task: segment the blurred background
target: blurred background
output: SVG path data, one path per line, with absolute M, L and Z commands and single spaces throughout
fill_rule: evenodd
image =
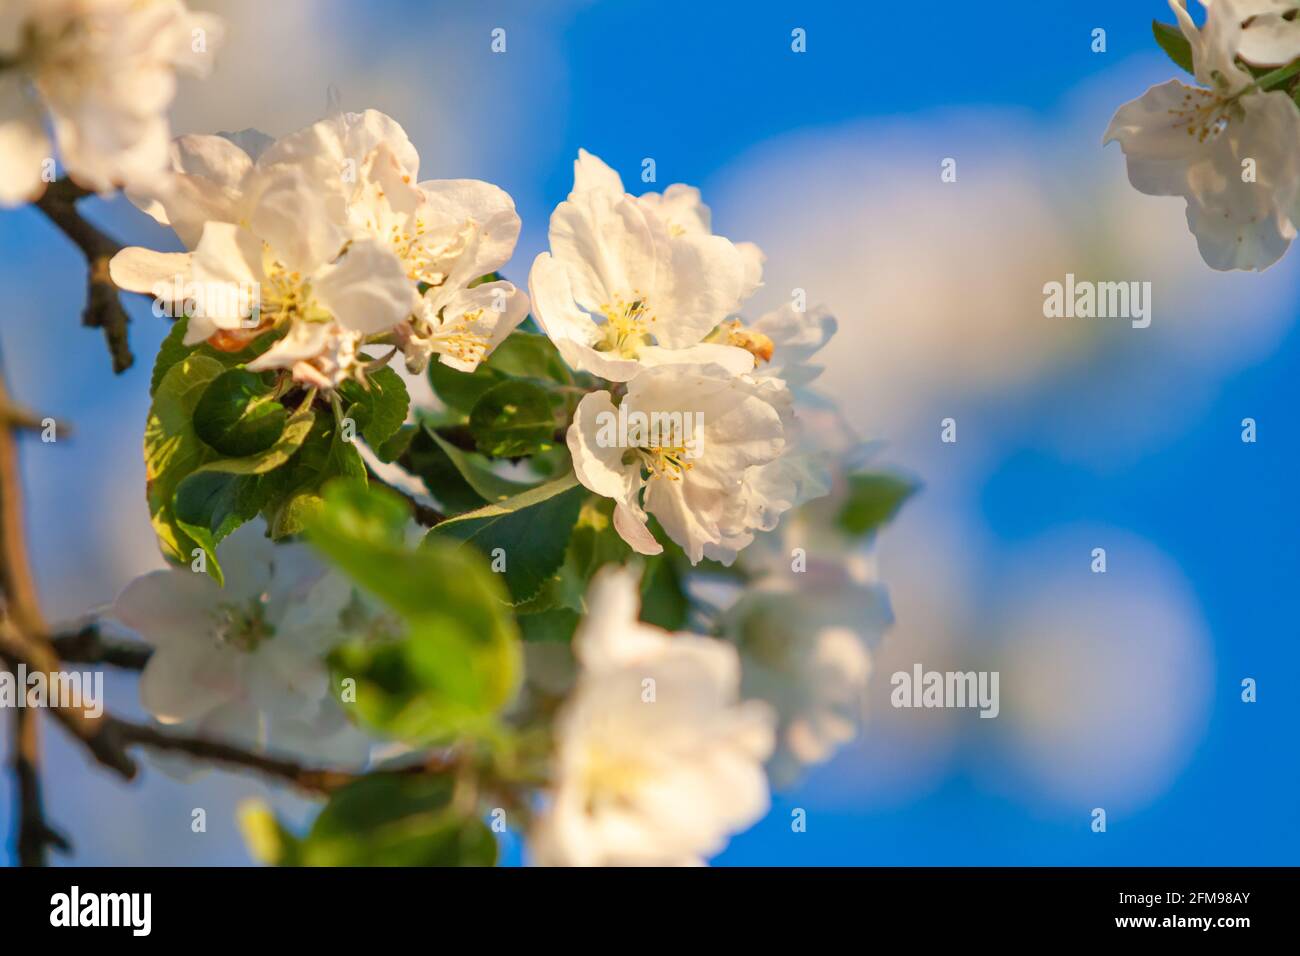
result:
M 879 565 L 898 619 L 875 656 L 867 721 L 858 741 L 775 797 L 769 817 L 731 841 L 718 864 L 1294 864 L 1300 856 L 1297 622 L 1300 618 L 1296 413 L 1300 393 L 1296 251 L 1264 275 L 1214 273 L 1201 263 L 1178 200 L 1143 197 L 1128 187 L 1119 146 L 1100 143 L 1114 109 L 1177 72 L 1151 40 L 1150 19 L 1173 20 L 1159 0 L 941 5 L 648 0 L 473 2 L 192 0 L 228 18 L 228 36 L 211 79 L 184 82 L 173 116 L 177 133 L 259 129 L 278 137 L 324 116 L 331 86 L 345 109 L 381 108 L 402 122 L 421 153 L 421 178 L 479 177 L 514 196 L 525 226 L 509 275 L 520 282 L 545 241 L 548 213 L 568 192 L 579 146 L 603 156 L 636 191 L 682 181 L 702 187 L 718 233 L 759 243 L 769 257 L 753 316 L 802 289 L 840 318 L 822 382 L 863 437 L 885 441 L 882 459 L 919 477 L 925 487 L 879 540 Z M 49 445 L 24 441 L 23 465 L 38 582 L 50 617 L 69 621 L 110 601 L 133 576 L 161 565 L 148 520 L 140 455 L 150 364 L 166 326 L 134 302 L 136 367 L 115 378 L 99 333 L 79 327 L 85 266 L 76 250 L 33 210 L 0 212 L 0 341 L 11 391 L 26 405 L 75 424 L 75 437 Z M 260 794 L 304 820 L 311 809 L 248 778 L 215 772 L 184 785 L 149 767 L 129 786 L 88 764 L 47 721 L 48 814 L 74 840 L 76 864 L 235 864 L 249 861 L 232 819 L 239 799 Z M 888 675 L 919 662 L 929 670 L 999 670 L 1002 715 L 890 708 Z M 1155 316 L 1146 330 L 1122 320 L 1043 318 L 1044 283 L 1079 279 L 1151 281 Z M 121 200 L 83 205 L 124 242 L 174 249 L 174 238 Z M 136 713 L 134 679 L 108 672 L 111 706 Z M 0 788 L 0 832 L 12 833 L 12 788 Z M 640 184 L 642 159 L 656 160 L 658 184 Z M 207 833 L 191 833 L 191 809 L 207 810 Z M 957 420 L 958 442 L 939 441 L 943 418 Z M 1107 833 L 1091 832 L 1092 808 L 1107 810 Z M 1242 679 L 1258 681 L 1258 702 L 1241 702 Z M 1258 421 L 1258 442 L 1240 441 L 1245 417 Z M 807 810 L 807 832 L 791 832 L 792 809 Z M 1090 572 L 1096 547 L 1107 549 L 1107 573 Z M 941 162 L 956 159 L 957 181 L 940 182 Z M 490 52 L 493 29 L 506 30 L 506 53 Z M 792 29 L 806 30 L 806 53 L 791 52 Z M 1092 52 L 1096 28 L 1105 30 L 1105 52 Z

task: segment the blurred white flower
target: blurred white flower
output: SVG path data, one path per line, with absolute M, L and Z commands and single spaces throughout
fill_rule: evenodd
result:
M 702 342 L 757 287 L 761 255 L 754 250 L 743 252 L 725 238 L 708 234 L 708 209 L 698 203 L 698 191 L 639 199 L 626 194 L 617 173 L 583 149 L 575 163 L 575 188 L 551 215 L 549 234 L 551 251 L 536 257 L 528 282 L 536 318 L 571 367 L 614 381 L 628 381 L 642 368 L 669 363 L 716 363 L 738 374 L 753 369 L 753 355 L 729 345 Z M 670 222 L 661 217 L 666 212 L 678 217 Z
M 787 503 L 767 499 L 764 485 L 756 485 L 741 495 L 748 468 L 776 460 L 786 446 L 783 423 L 790 406 L 790 394 L 779 380 L 759 381 L 715 365 L 668 365 L 646 369 L 630 382 L 619 406 L 614 405 L 609 391 L 589 392 L 579 404 L 566 437 L 577 477 L 591 491 L 615 501 L 614 526 L 631 548 L 643 554 L 659 554 L 662 549 L 647 527 L 647 513 L 654 515 L 672 540 L 679 544 L 693 564 L 706 556 L 729 563 L 751 538 L 754 526 L 771 527 Z M 639 412 L 647 421 L 681 422 L 680 432 L 671 427 L 642 434 L 630 427 L 622 436 L 614 426 L 620 420 L 632 421 Z
M 1300 56 L 1300 23 L 1296 23 L 1295 14 L 1300 13 L 1300 0 L 1231 0 L 1221 13 L 1231 9 L 1235 11 L 1235 20 L 1241 27 L 1236 49 L 1237 55 L 1254 66 L 1267 67 L 1281 66 Z M 1212 6 L 1205 0 L 1201 0 L 1204 6 Z
M 1197 30 L 1181 0 L 1170 1 L 1191 46 L 1197 80 L 1209 88 L 1191 87 L 1174 80 L 1156 86 L 1116 111 L 1103 141 L 1119 140 L 1126 157 L 1130 182 L 1145 194 L 1181 196 L 1187 201 L 1187 219 L 1205 263 L 1218 270 L 1268 268 L 1284 254 L 1295 236 L 1300 196 L 1300 112 L 1286 91 L 1260 91 L 1250 73 L 1234 61 L 1243 35 L 1241 21 L 1245 19 L 1234 0 L 1219 0 L 1208 7 L 1205 29 Z
M 210 15 L 190 13 L 180 0 L 7 0 L 0 16 L 0 205 L 14 205 L 38 199 L 47 184 L 45 164 L 54 149 L 45 131 L 44 112 L 48 112 L 63 164 L 71 178 L 84 187 L 101 192 L 153 178 L 166 169 L 169 129 L 165 113 L 175 95 L 177 69 L 206 74 L 222 35 L 221 20 Z
M 893 621 L 886 590 L 875 581 L 868 561 L 839 541 L 812 546 L 797 532 L 779 536 L 783 544 L 768 573 L 746 589 L 723 616 L 724 633 L 741 649 L 743 695 L 768 701 L 778 713 L 778 746 L 770 769 L 777 783 L 794 781 L 801 767 L 827 761 L 839 747 L 855 738 L 865 707 L 865 693 L 871 670 L 870 650 Z M 799 573 L 791 570 L 790 553 L 794 546 L 803 546 L 805 566 Z
M 339 617 L 352 601 L 353 590 L 344 579 L 325 569 L 300 545 L 273 546 L 257 525 L 246 525 L 221 544 L 219 554 L 225 574 L 224 589 L 207 575 L 184 568 L 153 571 L 134 580 L 117 599 L 110 614 L 156 648 L 139 681 L 144 709 L 165 724 L 179 724 L 204 735 L 253 748 L 349 764 L 364 763 L 368 749 L 366 737 L 351 724 L 333 696 L 324 656 L 345 634 Z
M 627 570 L 608 568 L 596 576 L 588 596 L 588 613 L 574 638 L 574 649 L 582 665 L 576 688 L 557 719 L 552 796 L 531 837 L 535 861 L 549 865 L 698 865 L 723 848 L 729 835 L 752 824 L 767 811 L 768 789 L 762 765 L 773 747 L 772 715 L 764 703 L 739 700 L 740 668 L 735 648 L 723 642 L 687 634 L 672 634 L 638 622 L 638 578 Z

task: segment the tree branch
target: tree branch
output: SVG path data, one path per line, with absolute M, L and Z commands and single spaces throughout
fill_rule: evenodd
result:
M 118 288 L 113 282 L 109 273 L 109 261 L 122 248 L 121 244 L 82 217 L 75 203 L 91 193 L 64 178 L 52 184 L 34 205 L 82 251 L 88 265 L 87 299 L 82 318 L 82 325 L 102 329 L 112 358 L 114 371 L 120 374 L 133 364 L 134 358 L 130 350 L 127 332 L 128 316 L 120 301 Z
M 110 665 L 128 670 L 141 671 L 154 652 L 151 646 L 138 641 L 114 639 L 103 635 L 97 624 L 90 623 L 73 633 L 56 635 L 51 640 L 52 645 L 62 660 L 69 662 Z
M 16 436 L 11 427 L 0 426 L 0 591 L 4 598 L 6 615 L 0 621 L 0 657 L 14 666 L 22 661 L 31 669 L 53 675 L 60 671 L 60 660 L 48 640 L 49 631 L 40 609 L 26 548 Z M 129 756 L 105 729 L 102 721 L 87 717 L 83 711 L 74 707 L 51 707 L 55 717 L 77 738 L 81 741 L 98 761 L 129 779 L 134 776 L 136 768 Z M 0 373 L 0 407 L 9 405 L 9 398 L 3 377 Z
M 39 772 L 39 738 L 36 712 L 20 707 L 14 709 L 14 731 L 12 764 L 14 769 L 19 810 L 16 846 L 17 858 L 20 866 L 43 866 L 46 862 L 46 849 L 52 846 L 66 853 L 71 849 L 67 840 L 47 823 L 44 813 Z
M 159 751 L 184 754 L 192 758 L 237 769 L 251 770 L 309 793 L 327 795 L 365 776 L 387 773 L 402 775 L 448 772 L 458 766 L 455 755 L 430 754 L 422 762 L 391 770 L 379 770 L 366 774 L 336 769 L 308 767 L 288 759 L 253 753 L 240 747 L 206 738 L 170 732 L 157 727 L 109 717 L 114 735 L 126 745 L 140 745 Z

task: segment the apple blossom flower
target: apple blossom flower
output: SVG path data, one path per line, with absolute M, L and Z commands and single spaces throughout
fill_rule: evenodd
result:
M 298 164 L 326 191 L 339 191 L 344 197 L 351 233 L 388 243 L 405 268 L 409 280 L 423 290 L 421 302 L 397 333 L 411 371 L 421 371 L 435 353 L 443 363 L 470 372 L 521 322 L 528 312 L 528 299 L 509 282 L 499 280 L 469 289 L 472 283 L 499 270 L 511 257 L 522 225 L 511 197 L 495 185 L 475 180 L 418 180 L 419 156 L 397 121 L 370 109 L 361 114 L 339 113 L 270 146 L 259 162 Z
M 226 333 L 246 337 L 283 326 L 287 334 L 248 366 L 254 372 L 270 368 L 291 368 L 297 380 L 326 389 L 351 373 L 362 337 L 389 331 L 408 317 L 420 299 L 402 264 L 389 245 L 374 238 L 352 236 L 333 195 L 321 192 L 300 168 L 281 164 L 262 170 L 253 198 L 240 222 L 207 221 L 192 254 L 167 254 L 125 249 L 114 258 L 111 268 L 114 280 L 127 289 L 159 291 L 159 280 L 172 270 L 182 270 L 175 287 L 231 291 L 207 298 L 189 319 L 184 342 L 192 344 Z
M 750 541 L 755 521 L 764 526 L 776 523 L 775 509 L 784 505 L 756 495 L 739 500 L 748 469 L 776 460 L 786 447 L 783 422 L 789 412 L 790 394 L 778 379 L 756 380 L 716 365 L 664 365 L 644 370 L 630 382 L 619 406 L 615 406 L 609 391 L 589 392 L 579 404 L 566 437 L 576 475 L 585 488 L 615 501 L 614 524 L 619 534 L 639 553 L 654 554 L 663 550 L 647 526 L 647 513 L 654 515 L 672 540 L 682 547 L 693 564 L 707 556 L 728 562 L 735 557 L 735 546 Z M 624 428 L 615 424 L 638 418 L 680 424 L 656 430 Z
M 735 648 L 719 640 L 686 634 L 673 634 L 639 622 L 637 576 L 625 568 L 605 568 L 593 580 L 587 597 L 588 612 L 574 636 L 574 649 L 581 666 L 575 689 L 556 720 L 553 786 L 549 802 L 531 836 L 535 861 L 549 865 L 699 865 L 724 847 L 727 837 L 759 819 L 768 807 L 768 787 L 762 766 L 773 747 L 773 715 L 764 703 L 740 699 L 740 663 Z
M 1116 111 L 1103 141 L 1119 140 L 1126 157 L 1130 182 L 1143 194 L 1183 196 L 1187 204 L 1187 219 L 1204 260 L 1214 269 L 1263 269 L 1280 259 L 1295 236 L 1300 196 L 1300 159 L 1294 145 L 1300 141 L 1300 111 L 1285 90 L 1261 91 L 1250 73 L 1235 62 L 1243 34 L 1240 0 L 1218 0 L 1209 6 L 1205 28 L 1198 31 L 1181 0 L 1170 1 L 1192 49 L 1196 78 L 1208 88 L 1191 87 L 1174 80 L 1156 86 Z
M 727 239 L 707 233 L 708 209 L 698 202 L 698 192 L 638 198 L 625 194 L 616 172 L 583 149 L 575 163 L 575 190 L 552 212 L 549 233 L 551 251 L 538 255 L 529 274 L 529 286 L 535 317 L 570 366 L 615 381 L 628 381 L 643 368 L 670 363 L 718 364 L 740 374 L 753 369 L 753 357 L 742 349 L 702 340 L 752 292 L 761 274 L 761 256 L 755 251 L 745 254 Z
M 110 614 L 156 648 L 140 679 L 141 704 L 156 720 L 260 750 L 355 765 L 366 762 L 368 739 L 351 724 L 333 694 L 324 655 L 347 634 L 339 618 L 354 604 L 352 589 L 345 579 L 320 565 L 303 545 L 272 545 L 257 525 L 247 525 L 222 542 L 219 549 L 225 575 L 224 589 L 208 576 L 183 567 L 150 572 L 134 580 L 117 599 Z
M 1231 5 L 1241 29 L 1235 52 L 1241 59 L 1254 66 L 1265 67 L 1282 66 L 1300 56 L 1300 23 L 1296 22 L 1295 16 L 1300 13 L 1300 0 L 1232 0 Z
M 774 550 L 767 572 L 742 593 L 722 617 L 723 634 L 738 646 L 742 663 L 743 695 L 767 701 L 778 714 L 777 747 L 770 769 L 774 779 L 786 784 L 796 778 L 801 767 L 824 762 L 856 735 L 864 709 L 864 698 L 871 669 L 870 651 L 893 620 L 887 594 L 875 580 L 868 559 L 838 541 L 808 542 L 803 533 L 803 522 L 789 522 L 790 532 L 780 536 L 782 547 Z M 792 548 L 802 546 L 805 565 L 797 575 L 790 567 Z
M 38 199 L 46 186 L 53 147 L 45 131 L 44 115 L 47 111 L 64 167 L 77 184 L 101 192 L 158 176 L 166 167 L 170 127 L 164 114 L 175 93 L 177 69 L 205 74 L 222 34 L 221 21 L 212 15 L 191 13 L 180 0 L 7 0 L 0 18 L 0 205 L 15 205 Z

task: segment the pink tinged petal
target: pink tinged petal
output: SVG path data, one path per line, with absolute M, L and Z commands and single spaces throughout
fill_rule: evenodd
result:
M 16 70 L 0 75 L 0 206 L 15 206 L 35 200 L 43 193 L 46 186 L 43 176 L 46 160 L 52 158 L 52 147 L 43 127 L 40 110 L 34 100 L 26 94 Z
M 337 260 L 319 269 L 312 277 L 312 287 L 317 300 L 346 328 L 366 335 L 387 331 L 411 315 L 419 301 L 415 284 L 408 278 L 404 266 L 387 244 L 374 239 L 353 240 Z
M 654 555 L 662 553 L 663 547 L 654 537 L 648 528 L 646 513 L 634 500 L 633 502 L 616 504 L 613 518 L 614 528 L 627 544 L 637 553 L 645 555 Z

